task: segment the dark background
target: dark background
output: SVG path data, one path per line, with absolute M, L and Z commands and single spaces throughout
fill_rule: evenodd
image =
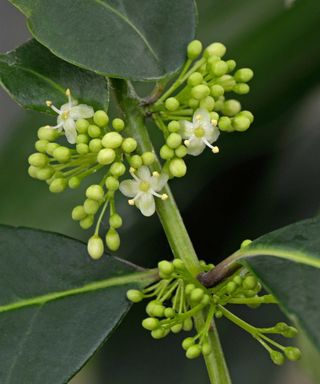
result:
M 237 249 L 243 239 L 256 237 L 271 230 L 318 213 L 320 186 L 319 170 L 320 118 L 320 0 L 215 0 L 200 0 L 199 4 L 199 24 L 198 37 L 206 44 L 219 40 L 228 46 L 228 58 L 235 58 L 240 66 L 251 66 L 255 72 L 251 93 L 242 98 L 243 105 L 255 114 L 255 122 L 247 133 L 221 134 L 219 141 L 221 153 L 215 157 L 208 151 L 188 164 L 189 172 L 185 178 L 171 183 L 196 249 L 201 258 L 217 262 Z M 0 129 L 0 223 L 22 225 L 56 231 L 84 240 L 90 235 L 80 230 L 70 217 L 71 208 L 82 200 L 83 190 L 65 192 L 63 196 L 50 194 L 44 184 L 30 179 L 27 174 L 27 156 L 32 152 L 37 128 L 46 121 L 46 117 L 23 111 L 0 89 L 1 118 Z M 181 337 L 177 336 L 158 341 L 153 340 L 139 325 L 143 315 L 143 306 L 136 305 L 115 334 L 83 371 L 73 380 L 73 384 L 110 384 L 181 383 L 188 384 L 209 382 L 202 361 L 186 361 L 179 345 Z M 244 332 L 221 320 L 218 325 L 233 380 L 237 384 L 304 384 L 320 382 L 319 360 L 305 347 L 305 357 L 300 364 L 287 363 L 280 368 L 273 365 L 264 350 Z M 123 201 L 120 211 L 126 219 L 122 234 L 122 245 L 119 255 L 146 266 L 154 266 L 157 260 L 171 256 L 156 216 L 146 220 Z M 0 52 L 13 49 L 30 37 L 23 16 L 5 0 L 0 1 Z M 277 309 L 268 306 L 256 310 L 242 309 L 239 313 L 251 323 L 261 326 L 268 326 L 283 318 Z

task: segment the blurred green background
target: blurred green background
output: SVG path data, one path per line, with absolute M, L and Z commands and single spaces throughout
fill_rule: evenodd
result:
M 199 257 L 216 263 L 234 251 L 244 238 L 254 238 L 271 230 L 318 213 L 320 189 L 319 165 L 320 153 L 320 0 L 199 0 L 199 22 L 198 37 L 206 44 L 219 40 L 228 46 L 228 58 L 235 58 L 240 66 L 251 66 L 255 72 L 251 93 L 242 98 L 243 105 L 255 114 L 255 122 L 247 133 L 221 134 L 219 141 L 221 153 L 213 158 L 209 151 L 188 164 L 189 173 L 184 179 L 173 182 L 172 186 Z M 69 191 L 57 196 L 49 193 L 45 184 L 30 179 L 27 174 L 27 156 L 32 152 L 37 128 L 49 120 L 44 116 L 23 112 L 0 90 L 1 115 L 0 134 L 0 223 L 28 226 L 59 232 L 84 240 L 90 235 L 79 229 L 70 217 L 72 207 L 82 201 L 84 190 Z M 182 336 L 169 337 L 165 340 L 155 341 L 139 326 L 143 315 L 143 306 L 136 305 L 113 336 L 88 365 L 72 380 L 72 384 L 113 384 L 208 383 L 203 361 L 186 361 L 180 345 Z M 271 363 L 265 351 L 246 334 L 223 319 L 217 322 L 234 384 L 307 384 L 320 382 L 318 356 L 306 345 L 304 349 L 304 360 L 299 364 L 288 363 L 279 368 Z M 147 267 L 154 266 L 159 259 L 171 256 L 157 218 L 142 219 L 137 210 L 132 210 L 124 200 L 119 202 L 119 210 L 125 218 L 119 255 Z M 2 52 L 13 48 L 29 38 L 23 16 L 6 1 L 0 1 L 0 47 Z M 256 310 L 244 309 L 236 311 L 249 321 L 259 326 L 268 326 L 284 317 L 277 309 L 268 306 Z

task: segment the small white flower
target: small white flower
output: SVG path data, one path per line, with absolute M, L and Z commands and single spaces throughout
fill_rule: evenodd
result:
M 166 200 L 169 197 L 165 194 L 159 194 L 159 193 L 166 183 L 168 179 L 168 175 L 155 172 L 151 175 L 150 169 L 146 166 L 142 166 L 136 171 L 132 168 L 129 170 L 134 180 L 125 180 L 120 183 L 120 191 L 126 196 L 132 198 L 128 201 L 130 205 L 135 205 L 141 212 L 145 216 L 151 216 L 155 211 L 155 205 L 154 196 L 161 198 L 162 200 Z
M 196 156 L 203 152 L 203 151 L 207 145 L 211 149 L 213 153 L 219 153 L 219 147 L 210 145 L 217 140 L 219 136 L 220 132 L 216 125 L 216 121 L 210 119 L 210 115 L 208 111 L 204 109 L 197 109 L 194 114 L 192 122 L 186 121 L 181 121 L 181 133 L 183 138 L 185 139 L 184 144 L 186 145 L 188 153 L 192 155 Z
M 68 97 L 68 101 L 66 104 L 62 105 L 60 109 L 54 106 L 50 100 L 46 102 L 47 106 L 54 110 L 58 115 L 57 121 L 57 125 L 50 128 L 61 130 L 64 129 L 66 138 L 70 144 L 75 144 L 77 135 L 76 126 L 76 120 L 83 118 L 90 118 L 94 115 L 94 111 L 92 107 L 85 104 L 76 105 L 79 103 L 76 100 L 72 99 L 70 90 L 68 88 L 66 91 L 66 96 Z

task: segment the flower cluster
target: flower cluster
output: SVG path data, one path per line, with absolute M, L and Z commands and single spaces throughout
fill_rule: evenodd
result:
M 151 336 L 156 339 L 163 338 L 171 332 L 189 331 L 193 329 L 193 318 L 203 309 L 207 315 L 204 323 L 194 336 L 185 338 L 181 344 L 186 353 L 186 357 L 192 359 L 202 355 L 207 355 L 211 353 L 210 332 L 213 331 L 212 320 L 223 316 L 250 333 L 267 351 L 275 364 L 280 365 L 284 363 L 285 358 L 294 361 L 300 359 L 300 351 L 297 347 L 284 346 L 271 339 L 267 334 L 277 334 L 286 337 L 294 337 L 297 333 L 297 329 L 282 322 L 272 327 L 264 328 L 258 328 L 249 324 L 232 313 L 226 306 L 232 304 L 244 304 L 254 308 L 265 303 L 277 303 L 272 295 L 261 295 L 261 286 L 253 274 L 246 269 L 242 269 L 213 288 L 206 288 L 187 271 L 183 262 L 179 258 L 170 262 L 164 260 L 158 263 L 160 281 L 142 290 L 128 290 L 127 295 L 128 299 L 134 303 L 139 302 L 146 298 L 153 298 L 146 306 L 147 317 L 142 322 L 142 326 L 151 332 Z M 202 271 L 206 272 L 214 267 L 202 261 L 200 263 Z
M 113 251 L 117 250 L 120 245 L 120 238 L 117 230 L 122 226 L 122 219 L 116 209 L 115 198 L 116 191 L 120 189 L 123 194 L 131 198 L 128 203 L 135 206 L 146 216 L 152 215 L 155 211 L 154 196 L 166 200 L 168 195 L 160 193 L 168 179 L 168 175 L 157 172 L 150 173 L 149 167 L 154 163 L 155 157 L 154 152 L 144 152 L 140 156 L 137 152 L 137 143 L 134 138 L 123 136 L 125 122 L 119 118 L 113 119 L 110 127 L 109 118 L 106 112 L 102 110 L 94 111 L 93 107 L 83 104 L 78 105 L 71 96 L 71 92 L 67 89 L 68 102 L 59 109 L 53 105 L 51 101 L 46 102 L 47 106 L 53 109 L 58 115 L 56 126 L 43 126 L 38 131 L 38 140 L 34 145 L 38 152 L 29 156 L 29 176 L 47 182 L 50 191 L 54 193 L 62 192 L 68 187 L 72 189 L 79 187 L 84 179 L 96 173 L 100 176 L 100 182 L 89 186 L 86 190 L 84 203 L 73 208 L 72 218 L 77 221 L 83 229 L 88 229 L 96 223 L 94 234 L 88 241 L 88 252 L 92 258 L 97 259 L 101 257 L 104 251 L 104 243 L 100 235 L 100 228 L 107 209 L 109 210 L 109 228 L 105 237 L 105 242 L 108 248 Z M 127 169 L 133 179 L 120 182 L 120 178 L 125 175 Z M 65 136 L 70 145 L 65 145 L 62 140 Z
M 161 147 L 160 155 L 166 162 L 165 167 L 171 177 L 181 177 L 185 175 L 187 169 L 183 158 L 188 154 L 195 156 L 200 155 L 207 146 L 214 153 L 219 153 L 219 146 L 213 145 L 217 140 L 221 131 L 228 132 L 238 131 L 242 132 L 247 130 L 253 121 L 253 116 L 251 112 L 242 109 L 239 101 L 234 96 L 246 94 L 251 89 L 247 83 L 253 78 L 253 71 L 248 68 L 241 68 L 236 70 L 236 62 L 232 60 L 222 60 L 227 50 L 222 43 L 213 43 L 205 49 L 200 59 L 193 61 L 202 53 L 202 45 L 200 41 L 194 40 L 188 45 L 187 54 L 188 58 L 178 77 L 168 90 L 149 108 L 156 125 L 162 130 L 166 143 Z M 226 94 L 231 94 L 233 98 L 228 98 Z

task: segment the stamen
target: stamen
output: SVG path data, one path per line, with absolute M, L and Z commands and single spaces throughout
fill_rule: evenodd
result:
M 216 154 L 220 152 L 220 150 L 218 146 L 214 146 L 212 149 L 212 151 L 215 155 Z
M 158 177 L 160 176 L 159 172 L 155 171 L 152 173 L 153 176 Z
M 53 129 L 58 129 L 62 127 L 63 126 L 63 122 L 60 123 L 55 126 L 46 126 Z
M 187 148 L 190 144 L 190 140 L 184 140 L 184 143 Z
M 68 102 L 70 106 L 72 105 L 71 92 L 69 88 L 66 90 L 66 95 L 68 98 Z
M 47 100 L 46 103 L 47 106 L 50 107 L 51 107 L 52 103 L 52 101 Z
M 141 181 L 136 175 L 136 173 L 135 175 L 136 169 L 132 167 L 130 167 L 129 172 L 134 179 L 139 182 Z
M 160 194 L 152 190 L 151 194 L 152 192 L 152 196 L 153 195 L 161 199 L 162 200 L 166 200 L 168 199 L 168 195 L 166 194 Z
M 134 205 L 136 200 L 140 198 L 141 194 L 140 192 L 132 199 L 128 200 L 128 204 L 132 206 Z
M 168 199 L 168 195 L 166 194 L 162 194 L 161 199 L 163 200 L 167 200 Z
M 213 126 L 217 126 L 218 122 L 217 120 L 213 119 L 212 118 L 211 123 Z
M 132 206 L 135 204 L 134 199 L 130 199 L 129 201 L 128 199 L 128 204 Z
M 216 154 L 217 153 L 219 153 L 219 147 L 217 146 L 212 146 L 208 141 L 206 138 L 203 138 L 202 140 L 205 144 L 207 146 L 210 148 L 211 148 L 212 152 Z

